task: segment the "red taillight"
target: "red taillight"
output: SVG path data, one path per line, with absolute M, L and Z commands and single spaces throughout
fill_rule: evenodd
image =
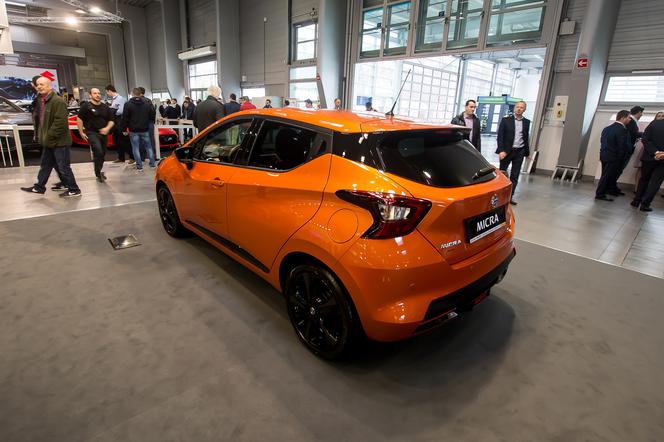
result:
M 363 208 L 369 211 L 373 217 L 375 223 L 361 236 L 365 238 L 378 239 L 384 239 L 404 236 L 412 232 L 430 209 L 431 201 L 387 193 L 353 190 L 340 190 L 335 193 L 339 198 Z

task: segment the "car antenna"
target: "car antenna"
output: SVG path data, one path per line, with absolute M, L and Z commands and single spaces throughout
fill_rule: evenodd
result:
M 385 114 L 387 116 L 393 117 L 394 115 L 394 109 L 397 103 L 404 86 L 412 70 L 412 67 L 408 72 L 403 82 L 402 83 L 401 87 L 397 96 L 390 111 Z

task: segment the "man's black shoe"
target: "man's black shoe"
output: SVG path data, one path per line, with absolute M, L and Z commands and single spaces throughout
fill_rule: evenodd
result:
M 639 200 L 634 200 L 630 202 L 630 205 L 633 207 L 639 207 L 641 203 Z
M 606 192 L 610 195 L 615 196 L 624 196 L 625 194 L 624 192 L 620 191 L 616 191 L 612 192 Z
M 107 177 L 104 172 L 101 172 L 101 179 L 102 177 L 103 181 L 106 181 L 107 179 Z
M 596 201 L 597 200 L 610 201 L 614 201 L 614 199 L 610 198 L 605 195 L 601 195 L 603 196 L 595 196 Z
M 44 194 L 45 192 L 45 190 L 41 190 L 35 187 L 36 186 L 32 186 L 30 187 L 22 187 L 20 188 L 21 190 L 29 193 Z
M 517 205 L 517 202 L 515 200 L 511 199 L 510 202 L 511 205 Z
M 648 205 L 641 205 L 640 210 L 641 211 L 646 212 L 650 212 L 654 210 Z
M 104 181 L 102 177 L 101 176 L 97 176 L 96 179 L 99 183 L 103 183 Z
M 81 195 L 81 191 L 79 190 L 68 190 L 59 195 L 61 197 L 80 197 Z
M 55 183 L 51 188 L 52 191 L 63 191 L 67 189 L 67 187 L 61 182 L 57 182 L 59 183 Z

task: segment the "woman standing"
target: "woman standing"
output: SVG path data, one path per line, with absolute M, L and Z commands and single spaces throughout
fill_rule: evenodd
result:
M 186 120 L 193 120 L 193 116 L 196 106 L 193 102 L 189 96 L 185 96 L 182 106 L 182 118 Z M 192 129 L 184 129 L 184 137 L 185 141 L 191 139 L 193 135 Z

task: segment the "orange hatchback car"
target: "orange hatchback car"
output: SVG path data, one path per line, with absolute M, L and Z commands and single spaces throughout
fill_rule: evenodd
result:
M 259 275 L 284 294 L 290 319 L 299 339 L 315 354 L 330 359 L 343 355 L 364 337 L 380 341 L 400 340 L 432 329 L 482 301 L 505 274 L 515 252 L 513 241 L 514 216 L 509 206 L 511 183 L 462 138 L 464 127 L 430 125 L 374 113 L 285 109 L 262 109 L 236 113 L 217 122 L 159 164 L 155 179 L 160 216 L 166 232 L 175 238 L 192 231 Z

